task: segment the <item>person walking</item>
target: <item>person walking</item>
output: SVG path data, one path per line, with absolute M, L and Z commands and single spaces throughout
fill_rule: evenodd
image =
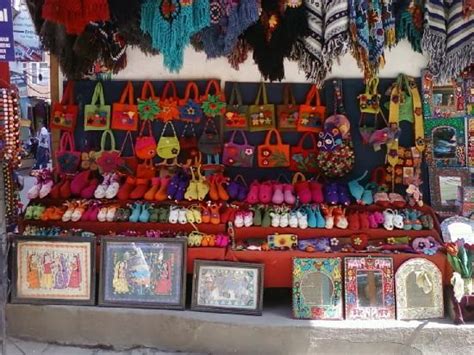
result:
M 43 122 L 42 126 L 37 135 L 38 141 L 38 146 L 36 154 L 36 163 L 33 169 L 35 170 L 39 169 L 43 169 L 47 168 L 50 158 L 50 134 L 46 127 L 46 126 Z

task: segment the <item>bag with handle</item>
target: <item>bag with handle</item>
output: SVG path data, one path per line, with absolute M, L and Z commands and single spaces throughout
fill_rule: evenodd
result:
M 79 108 L 74 102 L 74 87 L 75 83 L 72 81 L 68 81 L 65 88 L 61 102 L 54 103 L 52 107 L 51 120 L 51 128 L 63 130 L 74 131 L 76 125 Z
M 164 126 L 160 137 L 158 143 L 156 150 L 157 150 L 157 155 L 161 158 L 165 159 L 169 159 L 176 158 L 180 151 L 180 144 L 173 123 L 169 121 L 167 121 Z M 167 127 L 171 127 L 173 135 L 171 136 L 166 136 L 164 135 L 166 131 Z
M 200 152 L 204 154 L 208 154 L 213 155 L 220 154 L 222 151 L 222 143 L 220 135 L 214 120 L 213 118 L 208 118 L 205 125 L 204 130 L 198 142 L 198 147 Z
M 229 101 L 227 105 L 227 111 L 225 115 L 224 125 L 224 129 L 229 130 L 242 129 L 244 130 L 248 128 L 248 111 L 249 107 L 247 105 L 243 105 L 241 93 L 239 88 L 238 83 L 234 83 L 232 89 L 231 95 Z
M 111 109 L 110 105 L 105 105 L 104 92 L 102 83 L 98 82 L 95 87 L 91 102 L 91 104 L 85 105 L 84 110 L 84 131 L 95 131 L 109 129 L 110 125 L 110 115 Z
M 230 141 L 224 144 L 223 157 L 223 164 L 228 166 L 241 167 L 252 167 L 255 151 L 255 147 L 249 144 L 246 135 L 243 131 L 238 131 L 234 131 L 231 136 Z M 239 132 L 243 141 L 242 145 L 235 142 L 235 135 Z
M 123 91 L 119 102 L 113 104 L 112 109 L 112 117 L 111 128 L 115 130 L 136 131 L 138 130 L 138 110 L 137 105 L 134 104 L 134 90 L 132 82 L 129 81 L 125 87 Z
M 155 139 L 153 136 L 152 126 L 150 120 L 146 120 L 141 122 L 141 128 L 135 144 L 135 151 L 138 158 L 146 160 L 147 159 L 152 159 L 155 157 L 157 144 Z M 149 134 L 145 135 L 145 131 L 146 127 L 148 129 L 148 133 Z
M 256 97 L 255 104 L 249 107 L 249 121 L 248 125 L 251 132 L 258 131 L 263 131 L 273 129 L 275 126 L 275 108 L 273 104 L 268 104 L 268 100 L 266 88 L 266 85 L 262 82 L 260 86 Z
M 157 115 L 157 118 L 165 122 L 167 122 L 174 119 L 178 119 L 179 115 L 178 104 L 178 99 L 176 87 L 175 83 L 172 81 L 168 81 L 165 85 L 163 91 L 161 99 L 159 101 L 160 111 Z M 170 88 L 172 92 L 170 97 L 169 93 Z
M 217 80 L 210 80 L 207 85 L 205 93 L 201 98 L 201 106 L 203 111 L 206 116 L 213 118 L 219 116 L 224 116 L 226 108 L 226 103 L 225 96 Z M 214 94 L 210 94 L 212 89 L 214 89 Z
M 183 129 L 181 136 L 179 140 L 180 147 L 179 162 L 186 163 L 190 159 L 192 159 L 199 154 L 198 144 L 198 140 L 195 131 L 194 124 L 190 123 L 186 123 Z
M 307 132 L 307 131 L 319 133 L 323 130 L 323 125 L 326 111 L 326 107 L 321 105 L 319 91 L 316 85 L 312 85 L 306 97 L 305 104 L 301 105 L 300 104 L 299 115 L 297 122 L 297 131 L 303 132 Z
M 142 88 L 141 96 L 138 100 L 138 108 L 139 116 L 140 120 L 147 121 L 151 121 L 157 119 L 160 112 L 159 99 L 156 97 L 152 83 L 149 81 L 145 81 Z
M 361 113 L 376 114 L 380 113 L 380 100 L 381 96 L 378 92 L 378 88 L 379 80 L 377 77 L 372 77 L 367 83 L 365 87 L 365 92 L 359 95 L 358 98 L 359 102 L 359 106 Z
M 185 94 L 184 98 L 179 101 L 179 120 L 183 121 L 187 123 L 200 123 L 202 119 L 204 114 L 202 110 L 200 102 L 199 89 L 195 82 L 189 82 L 186 87 Z M 193 97 L 191 97 L 191 92 L 193 93 Z
M 277 106 L 277 113 L 278 127 L 279 131 L 296 131 L 296 125 L 298 120 L 299 114 L 299 105 L 297 105 L 290 84 L 285 84 L 283 88 L 283 104 Z
M 58 172 L 62 174 L 71 174 L 76 173 L 81 162 L 81 153 L 75 150 L 74 138 L 71 132 L 67 131 L 62 133 L 58 149 L 56 153 L 56 159 Z
M 117 150 L 116 151 L 115 138 L 111 130 L 104 130 L 101 140 L 100 149 L 96 154 L 96 161 L 98 166 L 101 173 L 108 173 L 116 171 L 123 163 L 123 162 L 120 156 L 121 152 Z M 110 140 L 110 148 L 106 150 L 106 144 L 107 136 Z
M 295 171 L 299 171 L 305 173 L 311 173 L 315 174 L 318 172 L 316 159 L 318 151 L 317 141 L 314 133 L 310 132 L 305 132 L 296 146 L 292 146 L 290 150 L 290 170 Z M 312 144 L 311 148 L 305 148 L 303 143 L 309 139 Z
M 265 139 L 264 144 L 258 146 L 258 166 L 262 168 L 283 167 L 289 167 L 290 163 L 289 159 L 290 155 L 290 146 L 287 144 L 283 144 L 281 137 L 279 133 L 276 129 L 271 129 L 267 134 Z M 271 143 L 271 135 L 275 135 L 276 139 L 276 143 Z
M 380 95 L 377 90 L 379 81 L 378 77 L 374 77 L 369 80 L 363 93 L 358 96 L 359 102 L 359 108 L 361 113 L 359 121 L 359 132 L 361 136 L 363 144 L 371 144 L 374 146 L 374 150 L 379 150 L 385 136 L 384 131 L 387 130 L 379 126 L 379 116 L 381 117 L 385 127 L 387 127 L 387 122 L 380 106 Z M 366 115 L 374 115 L 373 122 L 369 122 Z M 378 138 L 382 138 L 382 141 Z
M 138 163 L 137 160 L 133 143 L 133 139 L 131 131 L 127 131 L 124 138 L 120 151 L 120 157 L 122 162 L 123 162 L 119 169 L 128 175 L 135 175 L 136 173 Z M 129 143 L 131 155 L 126 156 L 126 147 L 127 143 Z

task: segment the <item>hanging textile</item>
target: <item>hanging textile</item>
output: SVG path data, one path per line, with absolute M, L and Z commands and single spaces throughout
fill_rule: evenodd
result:
M 183 63 L 184 49 L 189 43 L 192 35 L 210 24 L 210 9 L 209 0 L 147 0 L 142 4 L 141 13 L 141 29 L 144 33 L 148 33 L 152 39 L 152 46 L 160 51 L 164 57 L 164 64 L 171 72 L 178 72 L 182 67 Z
M 396 24 L 396 39 L 397 43 L 401 40 L 405 38 L 409 41 L 413 50 L 420 53 L 422 52 L 421 47 L 421 40 L 423 33 L 423 5 L 422 0 L 400 0 L 394 4 L 395 8 Z
M 240 37 L 231 52 L 227 57 L 228 62 L 234 70 L 239 70 L 240 64 L 244 63 L 247 60 L 251 47 L 243 37 Z

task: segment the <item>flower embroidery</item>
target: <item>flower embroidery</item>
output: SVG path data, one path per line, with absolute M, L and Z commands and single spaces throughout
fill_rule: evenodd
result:
M 85 170 L 90 170 L 94 171 L 98 169 L 98 166 L 96 160 L 96 152 L 92 151 L 88 152 L 83 152 L 81 155 L 81 168 Z
M 156 99 L 150 98 L 146 100 L 144 100 L 138 99 L 138 109 L 140 114 L 140 118 L 143 120 L 154 120 L 160 112 L 160 108 Z
M 109 172 L 113 172 L 117 167 L 118 166 L 123 164 L 123 162 L 118 151 L 105 151 L 101 153 L 99 158 L 97 159 L 97 163 L 103 173 Z
M 62 172 L 72 173 L 76 171 L 77 167 L 79 164 L 79 158 L 77 155 L 70 153 L 66 152 L 61 154 L 60 155 L 57 159 L 58 163 L 61 168 Z
M 271 151 L 267 149 L 264 149 L 262 152 L 262 156 L 267 157 L 269 157 L 271 155 Z
M 178 118 L 179 114 L 179 112 L 176 101 L 172 99 L 166 99 L 161 102 L 160 103 L 160 112 L 156 116 L 165 122 Z
M 188 122 L 199 123 L 203 115 L 203 112 L 200 105 L 193 100 L 189 99 L 184 105 L 179 108 L 180 119 L 183 121 Z
M 210 117 L 215 117 L 221 114 L 223 114 L 226 106 L 226 103 L 220 99 L 219 95 L 214 95 L 208 94 L 206 98 L 203 102 L 202 105 L 202 109 L 205 114 Z
M 330 241 L 331 246 L 338 246 L 339 244 L 339 239 L 337 238 L 331 238 Z
M 253 154 L 253 149 L 251 148 L 247 148 L 247 150 L 246 148 L 244 152 L 245 154 L 245 155 L 249 156 Z

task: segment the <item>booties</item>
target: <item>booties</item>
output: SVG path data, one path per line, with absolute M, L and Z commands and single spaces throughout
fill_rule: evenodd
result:
M 230 199 L 235 200 L 236 200 L 239 194 L 239 191 L 241 184 L 235 181 L 232 181 L 228 183 L 227 188 L 227 192 L 229 196 Z
M 316 181 L 313 180 L 309 182 L 312 196 L 312 202 L 315 203 L 319 204 L 324 202 L 323 189 L 323 185 L 320 183 Z
M 50 192 L 50 197 L 53 199 L 59 199 L 60 197 L 60 189 L 62 185 L 66 182 L 66 177 L 60 177 L 60 181 L 58 183 L 54 184 Z
M 348 227 L 348 221 L 346 217 L 346 209 L 339 206 L 335 208 L 333 212 L 335 220 L 335 226 L 340 229 L 347 229 Z
M 149 183 L 149 179 L 145 179 L 137 178 L 136 180 L 136 184 L 135 188 L 131 191 L 129 198 L 133 200 L 142 199 L 145 193 L 147 192 Z
M 118 193 L 120 186 L 119 181 L 119 177 L 116 175 L 118 174 L 112 174 L 110 177 L 109 185 L 108 186 L 105 193 L 105 198 L 108 199 L 112 199 L 116 197 Z
M 336 205 L 339 203 L 338 184 L 336 183 L 331 183 L 324 186 L 324 192 L 325 202 L 330 205 Z
M 44 172 L 42 175 L 42 183 L 38 196 L 41 199 L 49 195 L 54 184 L 51 173 L 49 170 L 44 170 Z
M 360 185 L 359 181 L 363 180 L 367 175 L 368 171 L 366 170 L 363 175 L 358 178 L 351 180 L 348 184 L 349 190 L 352 196 L 353 196 L 357 203 L 361 203 L 362 197 L 364 192 L 364 188 Z
M 350 230 L 358 230 L 361 228 L 360 223 L 360 221 L 359 212 L 355 211 L 349 214 L 348 219 L 349 226 L 348 226 Z
M 161 202 L 166 200 L 168 197 L 167 193 L 168 187 L 170 183 L 172 177 L 166 176 L 162 178 L 161 177 L 159 189 L 157 191 L 154 197 L 154 200 Z
M 259 201 L 264 204 L 268 204 L 272 201 L 273 191 L 273 185 L 271 182 L 267 181 L 268 182 L 265 182 L 260 185 L 259 196 Z
M 350 198 L 348 190 L 347 185 L 343 184 L 338 184 L 337 186 L 338 188 L 339 204 L 346 206 L 349 206 L 351 201 Z
M 159 188 L 160 184 L 160 178 L 156 177 L 153 177 L 151 181 L 151 186 L 149 190 L 144 194 L 144 199 L 148 201 L 151 201 L 155 199 L 155 197 L 156 193 Z
M 296 198 L 294 194 L 294 189 L 293 185 L 289 184 L 284 184 L 283 187 L 284 198 L 284 202 L 287 204 L 292 205 L 296 202 Z
M 174 196 L 174 199 L 178 201 L 180 201 L 184 200 L 186 190 L 189 185 L 190 179 L 188 175 L 184 173 L 180 175 L 180 179 L 178 185 L 178 187 Z
M 125 200 L 129 200 L 130 198 L 130 194 L 135 187 L 136 183 L 136 179 L 133 177 L 128 176 L 130 177 L 127 177 L 125 182 L 119 189 L 117 196 L 118 199 L 123 201 Z
M 311 228 L 317 228 L 317 219 L 315 211 L 311 206 L 307 206 L 306 209 L 307 214 L 308 218 L 308 227 Z
M 228 201 L 230 197 L 225 188 L 224 185 L 228 183 L 227 178 L 222 175 L 219 175 L 216 180 L 217 192 L 218 192 L 219 200 L 224 201 Z M 207 193 L 207 191 L 205 195 L 204 193 L 204 197 Z
M 64 199 L 67 199 L 71 197 L 71 179 L 66 177 L 64 183 L 61 184 L 59 188 L 59 196 Z
M 278 205 L 283 203 L 284 201 L 283 185 L 282 184 L 278 184 L 276 183 L 273 187 L 273 194 L 272 201 L 273 203 Z
M 142 211 L 142 204 L 137 202 L 138 203 L 134 203 L 132 208 L 132 212 L 129 218 L 129 222 L 136 223 L 138 222 Z
M 96 190 L 99 183 L 98 179 L 95 178 L 90 181 L 89 185 L 82 189 L 81 194 L 80 194 L 82 198 L 87 199 L 91 199 L 94 195 L 95 190 Z
M 319 206 L 317 206 L 314 211 L 315 213 L 317 224 L 316 228 L 325 228 L 326 224 L 326 221 L 323 216 L 320 210 Z
M 307 181 L 301 181 L 296 183 L 295 182 L 294 188 L 295 186 L 296 193 L 301 204 L 306 204 L 311 203 L 312 199 L 312 194 L 310 188 L 309 182 Z
M 249 190 L 247 186 L 242 184 L 243 185 L 240 185 L 238 194 L 237 199 L 237 200 L 242 202 L 246 200 L 247 196 L 248 196 Z
M 109 174 L 104 174 L 104 178 L 101 184 L 98 185 L 94 193 L 94 197 L 97 199 L 101 199 L 105 198 L 105 195 L 108 187 L 110 183 L 111 175 Z
M 70 186 L 71 194 L 74 196 L 80 196 L 82 191 L 85 187 L 89 185 L 90 170 L 86 170 L 77 174 L 73 179 Z
M 363 211 L 365 212 L 359 212 L 359 218 L 360 228 L 363 229 L 369 229 L 371 226 L 370 218 L 369 212 Z
M 212 175 L 209 180 L 209 198 L 213 201 L 219 201 L 220 196 L 219 195 L 217 180 L 217 176 L 216 175 Z
M 37 176 L 36 181 L 36 183 L 28 190 L 27 195 L 28 199 L 35 199 L 39 197 L 39 194 L 42 187 L 42 178 L 39 176 Z
M 255 204 L 259 202 L 259 199 L 260 183 L 256 180 L 251 183 L 249 192 L 248 193 L 246 198 L 246 202 L 250 204 Z

